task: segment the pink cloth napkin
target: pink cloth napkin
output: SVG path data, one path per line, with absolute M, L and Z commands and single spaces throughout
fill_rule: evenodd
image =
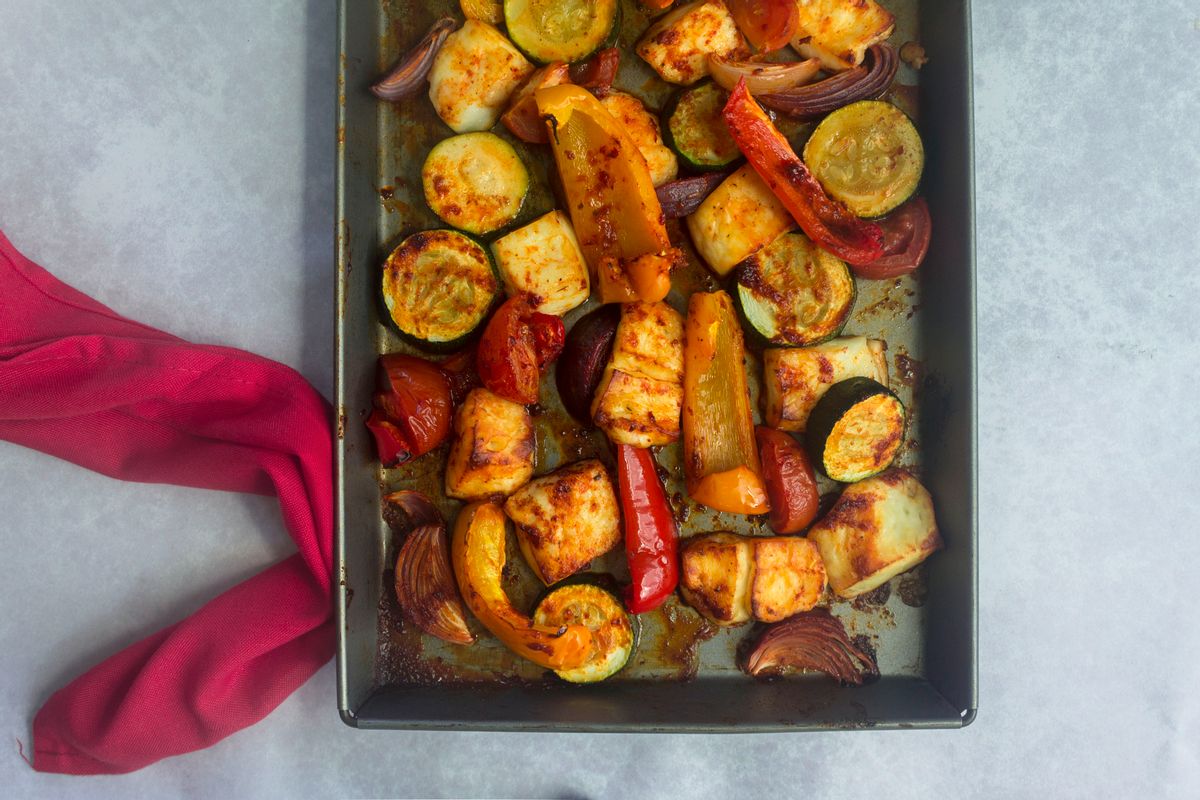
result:
M 329 406 L 297 372 L 275 362 L 231 348 L 193 344 L 124 318 L 64 284 L 20 254 L 0 232 L 0 438 L 30 447 L 116 478 L 277 496 L 297 553 L 212 600 L 192 616 L 126 648 L 57 691 L 33 719 L 33 766 L 40 771 L 79 774 L 126 773 L 171 756 L 203 748 L 263 718 L 333 656 L 334 644 L 332 612 L 332 450 Z

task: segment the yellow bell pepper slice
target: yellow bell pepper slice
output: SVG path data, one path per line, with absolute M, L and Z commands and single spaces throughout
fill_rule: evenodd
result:
M 575 85 L 565 84 L 536 90 L 534 97 L 540 114 L 546 121 L 551 145 L 566 198 L 572 223 L 602 302 L 662 301 L 670 289 L 670 270 L 678 255 L 668 239 L 663 213 L 644 158 L 625 130 L 591 93 Z
M 721 291 L 712 293 L 696 293 L 691 296 L 685 326 L 684 402 L 682 419 L 685 475 L 688 493 L 694 500 L 716 510 L 744 514 L 762 514 L 770 510 L 757 450 L 744 362 L 744 343 L 741 330 L 729 295 Z
M 466 506 L 459 514 L 451 544 L 452 565 L 463 600 L 479 622 L 515 653 L 545 668 L 553 670 L 573 669 L 583 665 L 592 655 L 592 636 L 588 628 L 578 624 L 555 627 L 537 625 L 513 606 L 502 586 L 501 577 L 506 560 L 505 541 L 505 516 L 499 505 L 483 502 Z

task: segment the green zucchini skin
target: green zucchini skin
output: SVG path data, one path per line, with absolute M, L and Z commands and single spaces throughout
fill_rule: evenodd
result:
M 547 609 L 558 603 L 585 602 L 594 608 L 602 606 L 606 614 L 600 622 L 605 626 L 612 625 L 604 639 L 607 648 L 600 656 L 575 669 L 555 671 L 559 677 L 571 683 L 594 683 L 604 680 L 624 668 L 637 646 L 639 628 L 636 619 L 628 613 L 615 593 L 597 583 L 591 575 L 574 576 L 557 584 L 544 593 L 536 606 L 532 616 L 536 624 L 550 624 Z M 588 627 L 596 633 L 598 626 L 589 623 Z M 606 583 L 612 582 L 610 577 Z
M 674 150 L 682 161 L 690 168 L 697 171 L 721 171 L 739 161 L 742 156 L 726 126 L 720 113 L 729 94 L 710 80 L 680 90 L 673 95 L 664 112 L 662 119 L 665 143 Z
M 894 460 L 903 442 L 906 424 L 906 411 L 900 400 L 890 389 L 870 378 L 856 377 L 834 384 L 817 402 L 809 416 L 805 436 L 805 444 L 812 463 L 833 480 L 848 483 L 856 482 L 883 472 Z M 852 425 L 858 425 L 858 433 L 846 430 Z
M 511 41 L 530 60 L 542 65 L 557 61 L 573 63 L 585 60 L 599 50 L 614 44 L 621 25 L 622 17 L 621 0 L 504 0 L 503 7 L 506 30 Z M 540 22 L 546 17 L 538 14 L 538 9 L 573 6 L 592 10 L 596 15 L 592 26 L 583 34 L 563 36 L 563 32 L 550 31 Z
M 820 122 L 809 137 L 803 149 L 803 160 L 828 193 L 845 204 L 852 213 L 864 218 L 882 217 L 899 207 L 917 192 L 924 166 L 924 146 L 916 127 L 908 116 L 893 104 L 880 100 L 863 100 L 845 106 L 832 112 Z
M 427 154 L 421 173 L 423 192 L 430 209 L 444 222 L 469 234 L 484 236 L 504 229 L 518 219 L 528 197 L 532 181 L 528 168 L 512 144 L 492 132 L 470 132 L 443 139 Z
M 380 297 L 382 316 L 404 341 L 420 349 L 434 353 L 448 353 L 458 350 L 479 334 L 492 312 L 503 298 L 503 284 L 489 248 L 476 238 L 458 230 L 436 229 L 414 233 L 405 238 L 391 253 L 383 266 Z M 453 308 L 461 304 L 454 301 L 457 293 L 445 291 L 453 288 L 456 281 L 470 280 L 472 301 L 467 308 Z M 427 261 L 418 268 L 410 270 L 412 277 L 407 280 L 398 274 L 419 258 L 437 255 L 444 246 L 447 251 L 444 267 L 439 269 L 436 259 Z M 429 323 L 430 312 L 447 316 L 449 329 Z M 456 253 L 463 256 L 461 262 L 471 275 L 455 272 Z M 432 293 L 417 287 L 432 287 L 443 291 Z M 420 330 L 421 320 L 426 328 Z
M 783 234 L 766 247 L 753 254 L 733 269 L 732 295 L 745 327 L 755 343 L 764 346 L 810 346 L 838 337 L 851 316 L 857 297 L 857 284 L 848 266 L 813 243 L 801 232 L 794 231 Z

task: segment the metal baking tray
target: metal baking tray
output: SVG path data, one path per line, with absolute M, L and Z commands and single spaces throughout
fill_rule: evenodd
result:
M 893 383 L 915 417 L 901 462 L 915 468 L 932 494 L 945 548 L 916 570 L 853 602 L 835 601 L 830 606 L 851 634 L 875 649 L 882 677 L 862 687 L 842 687 L 820 674 L 762 682 L 738 672 L 735 655 L 750 628 L 715 630 L 677 600 L 643 617 L 639 649 L 625 670 L 599 685 L 569 686 L 512 654 L 486 634 L 471 648 L 458 648 L 421 635 L 402 622 L 391 589 L 395 543 L 381 516 L 381 494 L 410 487 L 430 493 L 451 522 L 459 505 L 441 495 L 444 448 L 394 471 L 379 468 L 363 420 L 370 406 L 377 354 L 408 349 L 382 323 L 378 292 L 382 261 L 405 234 L 440 225 L 421 199 L 418 172 L 427 149 L 449 133 L 422 96 L 398 107 L 378 102 L 366 89 L 442 15 L 459 13 L 454 0 L 340 0 L 336 206 L 336 500 L 338 708 L 347 725 L 366 728 L 598 731 L 750 731 L 961 727 L 973 721 L 977 706 L 976 382 L 970 17 L 968 0 L 888 0 L 899 24 L 892 42 L 920 41 L 930 59 L 919 74 L 903 65 L 896 82 L 918 87 L 897 90 L 891 100 L 916 114 L 928 156 L 922 187 L 934 220 L 931 250 L 916 279 L 859 282 L 860 295 L 846 332 L 887 339 Z M 537 416 L 539 475 L 565 461 L 593 455 L 612 462 L 600 434 L 571 433 L 554 391 L 542 385 L 546 408 Z M 761 522 L 693 507 L 681 534 L 724 529 L 762 533 Z M 658 107 L 666 91 L 635 57 L 624 57 L 619 85 Z M 526 208 L 529 218 L 552 208 L 544 167 L 551 159 L 525 146 L 538 186 Z M 511 596 L 518 605 L 531 603 L 540 587 L 511 546 Z M 676 277 L 670 302 L 683 309 L 686 291 L 712 283 L 696 262 Z M 624 0 L 623 48 L 646 26 L 635 0 Z M 667 493 L 682 493 L 676 445 L 658 454 L 670 474 Z M 627 576 L 620 552 L 596 561 L 597 571 Z M 687 237 L 675 228 L 671 239 L 685 248 Z M 587 308 L 568 314 L 568 325 Z

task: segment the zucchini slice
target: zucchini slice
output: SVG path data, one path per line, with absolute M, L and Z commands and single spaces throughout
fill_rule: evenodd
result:
M 729 94 L 710 80 L 696 86 L 684 89 L 675 95 L 666 113 L 665 127 L 667 144 L 693 169 L 703 171 L 721 170 L 738 160 L 741 154 L 729 131 L 721 113 Z
M 382 289 L 383 300 L 392 321 L 402 334 L 424 347 L 445 350 L 454 349 L 482 324 L 502 291 L 488 251 L 471 237 L 456 231 L 440 229 L 416 233 L 406 238 L 389 256 L 383 268 Z
M 748 326 L 768 343 L 801 346 L 816 344 L 837 336 L 849 318 L 856 298 L 856 283 L 846 264 L 817 246 L 800 231 L 782 235 L 769 245 L 742 262 L 735 270 L 738 305 Z
M 438 143 L 426 157 L 421 174 L 426 201 L 437 216 L 450 225 L 476 235 L 483 235 L 496 231 L 514 220 L 520 212 L 530 187 L 529 172 L 512 145 L 495 134 L 487 132 L 473 132 L 450 137 Z
M 555 61 L 573 62 L 582 60 L 603 46 L 617 27 L 620 8 L 619 0 L 504 0 L 504 16 L 508 34 L 515 45 L 531 59 L 543 64 Z
M 567 681 L 575 683 L 591 683 L 604 680 L 623 668 L 632 654 L 635 642 L 634 629 L 630 618 L 619 600 L 611 593 L 595 585 L 586 583 L 573 583 L 551 590 L 538 604 L 533 615 L 534 624 L 541 625 L 583 624 L 592 632 L 593 650 L 591 657 L 582 666 L 572 669 L 555 671 L 557 675 Z
M 883 472 L 894 460 L 904 439 L 906 413 L 903 404 L 888 388 L 870 378 L 856 377 L 834 384 L 819 400 L 809 416 L 805 440 L 811 459 L 831 479 L 849 484 Z
M 868 100 L 853 103 L 831 113 L 816 127 L 804 148 L 803 157 L 806 164 L 828 192 L 860 217 L 880 217 L 897 208 L 914 194 L 922 174 L 924 162 L 923 143 L 912 121 L 897 107 L 884 101 Z

